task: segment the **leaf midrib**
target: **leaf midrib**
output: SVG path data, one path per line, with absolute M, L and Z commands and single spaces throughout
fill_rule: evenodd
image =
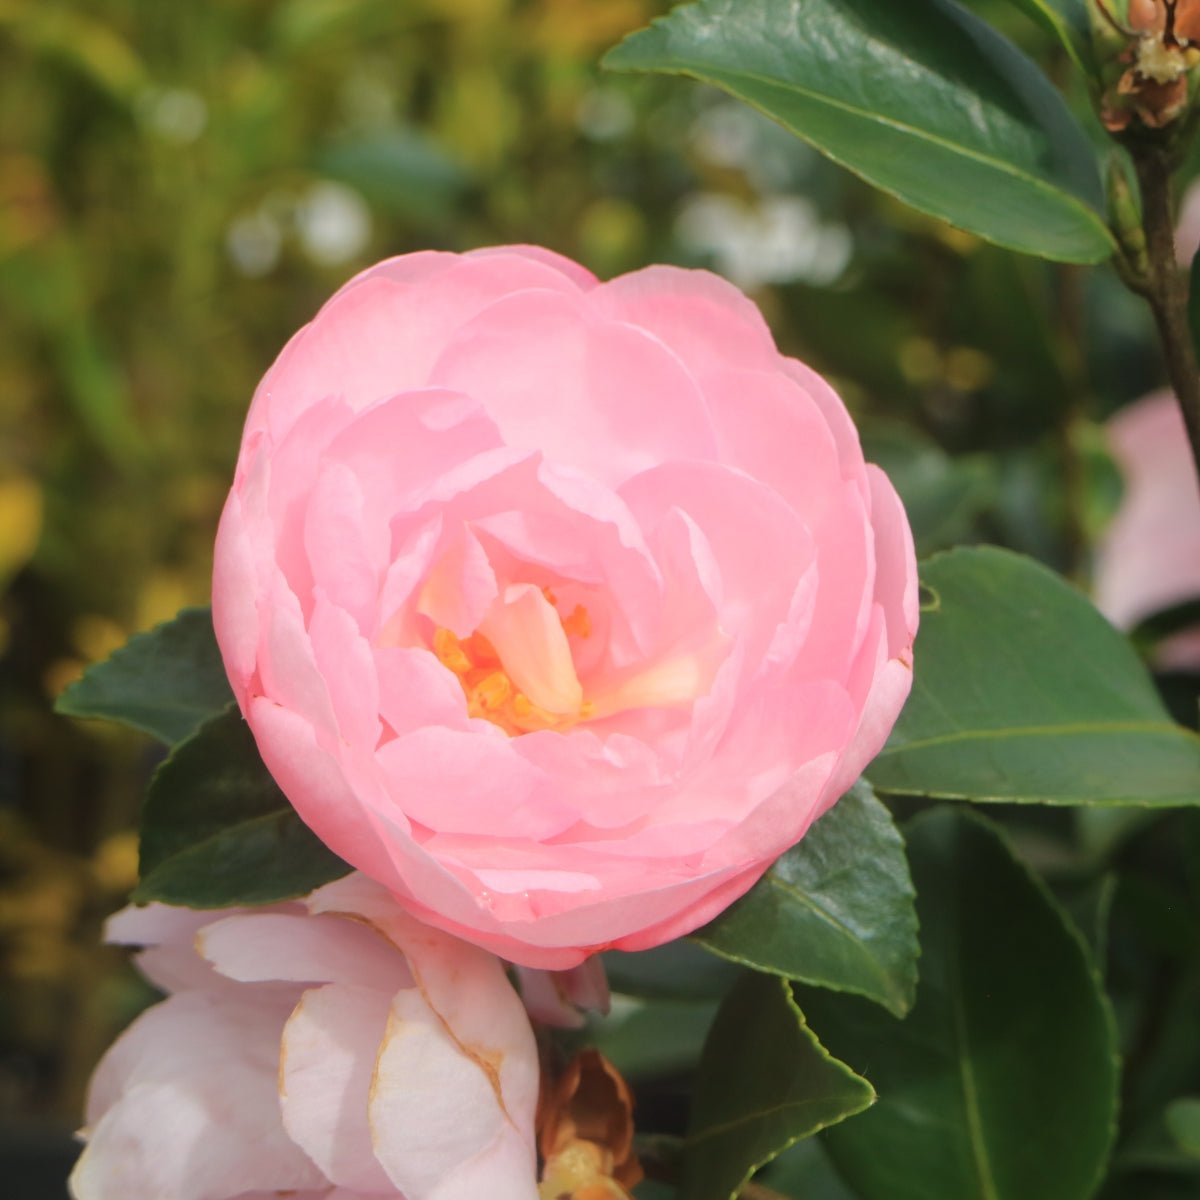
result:
M 1113 721 L 1065 722 L 1057 725 L 1008 726 L 986 729 L 958 730 L 886 746 L 877 756 L 877 760 L 916 750 L 977 740 L 983 741 L 1022 737 L 1068 737 L 1110 733 L 1171 735 L 1200 743 L 1200 735 L 1169 721 Z
M 689 1135 L 685 1140 L 690 1145 L 735 1131 L 745 1126 L 791 1111 L 844 1105 L 862 1099 L 861 1092 L 856 1090 L 820 1097 L 786 1101 L 764 1109 L 741 1115 L 728 1121 L 708 1127 L 697 1133 Z M 865 1104 L 855 1111 L 861 1111 Z
M 979 1093 L 970 1056 L 966 1016 L 963 1000 L 959 967 L 960 958 L 957 940 L 953 939 L 948 950 L 949 985 L 947 990 L 951 1011 L 952 1026 L 957 1047 L 959 1081 L 963 1096 L 969 1146 L 972 1151 L 972 1160 L 980 1186 L 982 1200 L 1000 1200 L 985 1138 L 979 1104 Z

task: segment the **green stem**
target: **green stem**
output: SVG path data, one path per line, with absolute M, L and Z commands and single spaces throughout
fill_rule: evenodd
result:
M 1154 315 L 1170 381 L 1182 411 L 1196 467 L 1200 474 L 1200 370 L 1188 319 L 1186 282 L 1176 260 L 1171 182 L 1172 168 L 1170 157 L 1162 147 L 1143 143 L 1131 150 L 1141 192 L 1144 230 L 1149 262 L 1149 272 L 1130 282 L 1146 299 Z

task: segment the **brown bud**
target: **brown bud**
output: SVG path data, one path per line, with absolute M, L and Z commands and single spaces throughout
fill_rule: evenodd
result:
M 632 1095 L 617 1069 L 593 1048 L 580 1053 L 551 1087 L 544 1088 L 538 1116 L 538 1144 L 544 1163 L 540 1192 L 543 1200 L 623 1200 L 643 1175 L 633 1147 Z

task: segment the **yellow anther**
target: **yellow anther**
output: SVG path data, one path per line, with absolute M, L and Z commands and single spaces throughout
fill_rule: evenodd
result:
M 466 698 L 468 715 L 493 722 L 510 736 L 546 730 L 565 730 L 594 714 L 594 705 L 585 701 L 575 715 L 551 712 L 534 703 L 523 693 L 517 690 L 489 639 L 477 632 L 461 640 L 449 629 L 440 626 L 433 634 L 433 651 L 439 661 L 457 676 Z M 563 625 L 566 630 L 587 637 L 591 631 L 586 609 L 577 605 L 575 610 Z
M 512 696 L 512 686 L 509 677 L 503 671 L 496 671 L 491 673 L 472 688 L 471 698 L 484 712 L 500 710 Z
M 433 646 L 435 654 L 441 663 L 456 674 L 461 676 L 471 669 L 473 664 L 458 639 L 451 630 L 439 627 L 434 633 Z
M 569 616 L 560 621 L 564 630 L 569 636 L 573 634 L 585 639 L 590 637 L 592 630 L 589 613 L 583 605 L 577 604 Z

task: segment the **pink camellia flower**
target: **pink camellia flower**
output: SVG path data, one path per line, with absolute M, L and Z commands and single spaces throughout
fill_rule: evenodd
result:
M 213 621 L 233 688 L 267 765 L 303 819 L 342 857 L 389 888 L 415 915 L 525 965 L 566 969 L 601 947 L 648 948 L 698 927 L 739 896 L 834 803 L 882 745 L 910 688 L 917 601 L 913 544 L 903 509 L 885 475 L 866 463 L 843 403 L 812 370 L 779 354 L 759 312 L 739 291 L 710 273 L 655 267 L 601 283 L 576 264 L 538 248 L 508 247 L 465 254 L 417 253 L 382 263 L 349 282 L 287 346 L 256 391 L 216 545 Z
M 376 884 L 353 874 L 297 902 L 252 910 L 200 912 L 158 905 L 123 910 L 108 924 L 110 941 L 145 946 L 139 968 L 171 996 L 141 1015 L 107 1053 L 92 1079 L 87 1108 L 86 1146 L 70 1180 L 75 1200 L 260 1200 L 285 1195 L 301 1200 L 477 1200 L 481 1196 L 533 1200 L 537 1197 L 534 1121 L 539 1081 L 537 1052 L 529 1022 L 499 960 L 413 920 Z
M 1109 446 L 1124 478 L 1125 492 L 1119 509 L 1096 555 L 1095 596 L 1098 608 L 1117 626 L 1126 629 L 1157 613 L 1200 598 L 1200 490 L 1182 415 L 1172 393 L 1160 390 L 1122 409 L 1108 424 Z M 1165 668 L 1194 669 L 1200 666 L 1200 630 L 1186 630 L 1164 640 L 1156 649 L 1156 661 Z

